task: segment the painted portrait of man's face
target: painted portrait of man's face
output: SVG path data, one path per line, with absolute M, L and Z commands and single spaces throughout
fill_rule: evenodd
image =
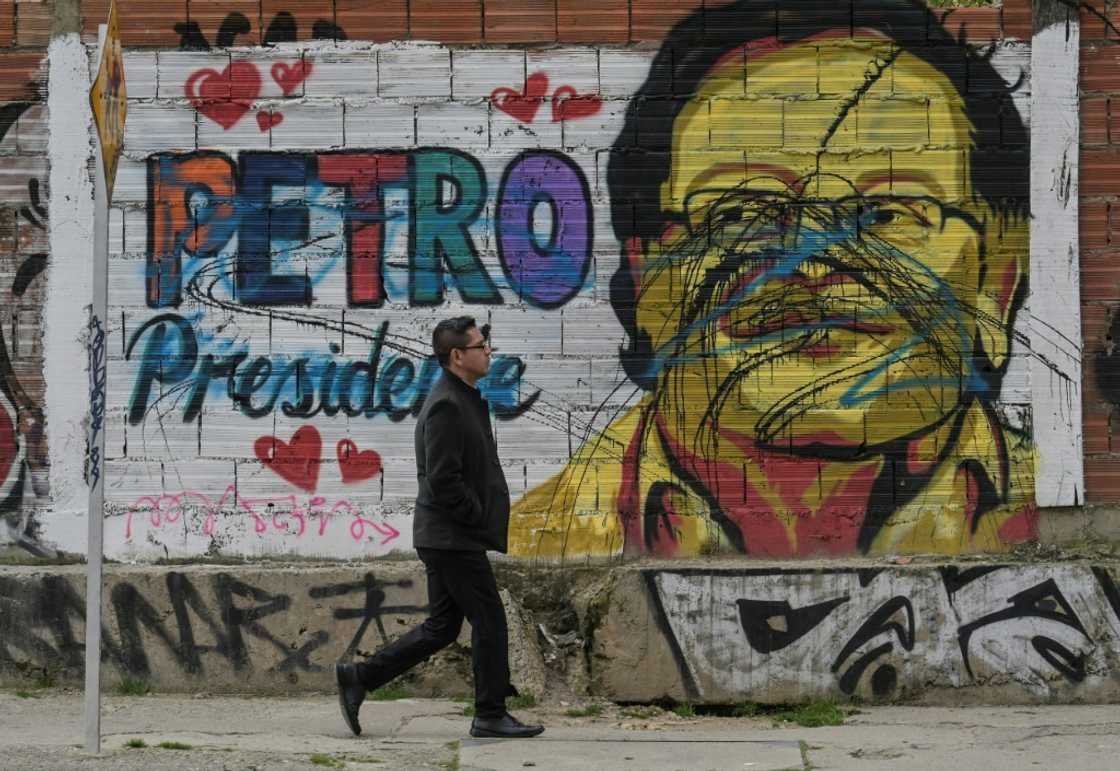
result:
M 953 553 L 1001 550 L 1033 536 L 1035 521 L 1029 405 L 1009 421 L 1003 383 L 1027 336 L 1015 333 L 1016 313 L 1029 284 L 1029 136 L 1016 99 L 1023 72 L 947 31 L 923 4 L 901 0 L 867 0 L 857 5 L 742 0 L 691 15 L 669 32 L 629 105 L 607 166 L 612 225 L 622 257 L 609 285 L 612 307 L 627 336 L 618 361 L 641 398 L 576 452 L 565 469 L 515 506 L 515 552 L 542 556 L 644 554 L 691 556 L 725 551 L 775 557 L 862 553 Z M 608 506 L 615 518 L 591 517 Z
M 973 130 L 956 86 L 931 64 L 878 35 L 849 37 L 847 28 L 788 45 L 766 42 L 729 52 L 711 68 L 672 124 L 670 172 L 659 191 L 667 226 L 658 238 L 646 240 L 637 260 L 640 288 L 635 305 L 636 326 L 650 336 L 650 372 L 657 377 L 666 427 L 685 448 L 724 456 L 743 444 L 847 453 L 875 448 L 937 426 L 969 396 L 988 390 L 1007 357 L 1011 316 L 1027 250 L 1027 221 L 999 216 L 973 187 L 968 148 Z M 829 98 L 800 99 L 807 91 Z

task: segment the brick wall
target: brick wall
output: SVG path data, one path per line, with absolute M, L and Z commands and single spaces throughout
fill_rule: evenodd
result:
M 234 0 L 220 3 L 209 0 L 119 0 L 122 40 L 128 48 L 177 45 L 182 37 L 175 28 L 192 23 L 208 41 L 214 41 L 229 13 L 240 13 L 246 20 L 235 37 L 238 45 L 257 45 L 269 39 L 269 31 L 279 14 L 288 14 L 294 23 L 295 41 L 319 38 L 372 41 L 419 40 L 459 44 L 545 44 L 554 43 L 657 44 L 674 24 L 699 8 L 714 9 L 729 3 L 691 0 L 400 0 L 384 0 L 374 3 L 351 0 L 312 0 L 294 5 L 281 0 Z M 972 42 L 1003 39 L 1029 40 L 1031 33 L 1030 1 L 1008 0 L 1000 6 L 937 9 L 938 16 L 954 33 L 965 27 Z M 85 39 L 95 41 L 97 25 L 105 20 L 109 0 L 83 0 L 81 6 Z M 272 39 L 276 39 L 283 26 L 277 27 Z M 322 34 L 314 32 L 317 23 Z
M 8 2 L 0 3 L 0 216 L 0 370 L 0 544 L 19 544 L 19 553 L 47 554 L 50 549 L 40 542 L 38 514 L 50 503 L 44 405 L 43 305 L 46 297 L 47 237 L 47 132 L 45 51 L 51 33 L 48 2 Z
M 1113 423 L 1116 419 L 1116 407 L 1120 402 L 1120 379 L 1116 376 L 1120 353 L 1114 350 L 1120 331 L 1120 281 L 1117 272 L 1117 235 L 1113 224 L 1120 198 L 1120 175 L 1116 174 L 1120 159 L 1120 99 L 1120 52 L 1113 5 L 1097 1 L 1081 11 L 1081 138 L 1080 217 L 1084 382 L 1084 424 L 1087 498 L 1090 503 L 1113 503 L 1120 500 L 1120 474 L 1116 472 L 1118 446 L 1113 447 Z

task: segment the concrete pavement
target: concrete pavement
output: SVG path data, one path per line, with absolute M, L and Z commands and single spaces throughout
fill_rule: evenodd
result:
M 1120 709 L 1115 706 L 996 707 L 944 708 L 893 706 L 863 708 L 837 727 L 807 728 L 766 718 L 681 717 L 658 710 L 627 709 L 606 703 L 598 716 L 572 717 L 565 713 L 578 705 L 548 705 L 517 711 L 522 717 L 545 722 L 549 729 L 540 738 L 518 741 L 470 739 L 462 703 L 437 698 L 366 703 L 362 710 L 363 736 L 352 737 L 341 722 L 333 695 L 301 695 L 293 698 L 146 696 L 106 696 L 103 707 L 103 755 L 93 758 L 82 752 L 82 701 L 80 692 L 53 689 L 31 692 L 0 691 L 0 768 L 45 769 L 229 769 L 421 769 L 556 769 L 654 771 L 722 769 L 773 771 L 781 769 L 857 769 L 867 771 L 907 768 L 953 771 L 1039 768 L 1100 769 L 1120 767 Z

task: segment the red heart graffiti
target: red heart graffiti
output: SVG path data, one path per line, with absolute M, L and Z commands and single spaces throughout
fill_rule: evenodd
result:
M 197 110 L 227 130 L 237 123 L 250 108 L 253 101 L 258 97 L 261 86 L 261 76 L 255 65 L 247 62 L 233 62 L 221 72 L 211 68 L 202 69 L 193 73 L 185 83 L 185 93 Z
M 283 115 L 279 113 L 272 113 L 268 111 L 259 111 L 256 116 L 259 128 L 262 132 L 267 131 L 271 128 L 281 123 L 283 119 Z
M 527 78 L 524 92 L 519 92 L 507 87 L 500 87 L 494 90 L 491 94 L 492 103 L 498 108 L 523 123 L 532 123 L 542 103 L 548 88 L 548 76 L 542 72 L 537 72 Z
M 285 97 L 293 91 L 311 74 L 312 62 L 307 60 L 302 60 L 293 65 L 280 62 L 273 64 L 271 68 L 271 74 L 273 78 L 281 88 Z
M 343 482 L 347 484 L 362 481 L 375 476 L 381 471 L 381 459 L 378 453 L 373 450 L 358 451 L 357 446 L 352 440 L 346 439 L 339 441 L 336 452 L 338 458 Z
M 578 95 L 574 87 L 567 85 L 556 89 L 551 100 L 552 108 L 552 121 L 572 120 L 593 115 L 600 111 L 602 104 L 601 98 L 597 95 Z
M 319 474 L 322 443 L 320 435 L 314 426 L 309 425 L 298 428 L 289 444 L 273 436 L 262 436 L 255 441 L 254 448 L 257 458 L 278 475 L 294 485 L 310 493 L 315 491 Z

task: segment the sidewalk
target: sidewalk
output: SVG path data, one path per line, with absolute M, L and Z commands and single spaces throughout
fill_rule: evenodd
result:
M 1120 708 L 1114 705 L 986 708 L 865 707 L 839 727 L 809 728 L 775 723 L 769 718 L 680 718 L 668 712 L 642 718 L 626 716 L 609 704 L 598 717 L 568 717 L 564 706 L 548 706 L 519 711 L 520 716 L 545 722 L 548 728 L 540 738 L 518 741 L 478 740 L 468 737 L 469 718 L 462 717 L 464 704 L 436 698 L 366 703 L 362 710 L 364 734 L 356 739 L 344 727 L 333 695 L 275 698 L 187 697 L 179 696 L 105 697 L 103 704 L 103 755 L 94 759 L 82 752 L 82 700 L 80 692 L 41 691 L 28 698 L 6 690 L 0 696 L 0 767 L 33 771 L 61 769 L 229 769 L 422 769 L 568 770 L 699 771 L 710 769 L 773 771 L 780 769 L 856 769 L 874 771 L 900 768 L 997 771 L 1038 767 L 1078 769 L 1116 768 L 1120 754 Z M 180 749 L 158 747 L 168 741 L 190 746 Z M 137 749 L 125 745 L 136 738 L 148 745 Z

